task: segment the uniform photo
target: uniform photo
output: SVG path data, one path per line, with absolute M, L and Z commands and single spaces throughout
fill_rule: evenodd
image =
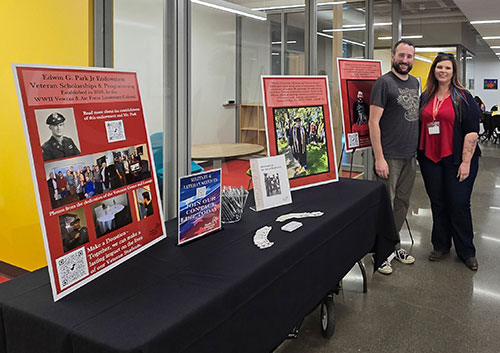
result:
M 73 108 L 52 108 L 50 109 L 40 109 L 34 111 L 37 123 L 43 157 L 44 161 L 54 160 L 81 155 L 80 147 Z
M 67 252 L 76 248 L 84 244 L 89 242 L 89 235 L 84 209 L 82 208 L 59 216 L 59 223 L 61 235 L 62 244 L 64 252 Z

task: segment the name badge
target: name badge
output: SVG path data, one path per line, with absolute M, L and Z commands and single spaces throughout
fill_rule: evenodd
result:
M 428 124 L 428 131 L 429 135 L 436 135 L 440 134 L 440 122 L 438 121 L 434 121 Z

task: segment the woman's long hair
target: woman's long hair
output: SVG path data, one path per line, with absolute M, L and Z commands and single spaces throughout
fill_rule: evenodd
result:
M 439 84 L 435 76 L 435 71 L 437 64 L 443 61 L 451 61 L 453 70 L 452 78 L 450 84 L 450 90 L 452 98 L 453 104 L 460 109 L 463 103 L 467 104 L 467 100 L 464 93 L 465 89 L 460 82 L 458 78 L 457 71 L 457 64 L 453 54 L 443 53 L 439 53 L 432 63 L 427 79 L 426 88 L 422 95 L 421 110 L 429 103 L 436 93 L 438 89 Z M 460 117 L 461 114 L 459 112 L 459 120 L 461 120 Z

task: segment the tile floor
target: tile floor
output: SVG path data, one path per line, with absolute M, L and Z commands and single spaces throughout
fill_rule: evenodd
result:
M 372 274 L 373 268 L 368 256 L 364 260 L 368 273 L 368 293 L 363 295 L 361 275 L 356 265 L 343 281 L 343 290 L 335 299 L 336 329 L 333 337 L 328 340 L 321 336 L 318 309 L 306 318 L 297 339 L 285 341 L 275 353 L 336 352 L 374 352 L 378 353 L 391 352 L 495 353 L 500 351 L 500 145 L 487 144 L 481 146 L 483 152 L 472 198 L 472 209 L 479 269 L 476 273 L 468 269 L 455 255 L 453 249 L 447 258 L 439 262 L 429 262 L 426 257 L 432 249 L 430 242 L 431 218 L 430 203 L 425 192 L 421 176 L 418 172 L 411 202 L 411 208 L 408 218 L 415 242 L 410 252 L 417 258 L 414 265 L 405 265 L 393 260 L 393 275 Z M 403 247 L 410 249 L 411 243 L 405 226 L 401 233 Z

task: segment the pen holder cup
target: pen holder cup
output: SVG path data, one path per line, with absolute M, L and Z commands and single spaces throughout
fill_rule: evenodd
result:
M 246 201 L 247 201 L 248 194 L 238 196 L 234 197 L 228 196 L 223 196 L 222 201 L 222 223 L 226 224 L 233 223 L 240 221 L 242 216 Z

